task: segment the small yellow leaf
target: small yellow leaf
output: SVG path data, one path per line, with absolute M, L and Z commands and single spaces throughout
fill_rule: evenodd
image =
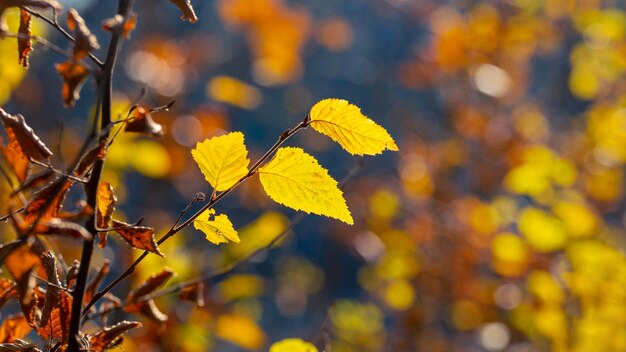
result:
M 237 232 L 228 218 L 226 214 L 215 215 L 215 209 L 208 209 L 194 220 L 194 227 L 199 230 L 205 233 L 207 240 L 215 244 L 225 243 L 229 241 L 240 242 Z M 213 220 L 209 219 L 213 216 Z
M 353 220 L 341 190 L 337 186 L 337 182 L 328 174 L 327 170 L 320 166 L 316 159 L 299 148 L 287 147 L 278 150 L 274 158 L 259 170 L 261 184 L 266 192 L 274 201 L 294 209 L 325 216 L 337 219 L 349 224 L 353 224 Z
M 244 143 L 244 135 L 240 132 L 234 132 L 228 134 L 212 138 L 198 143 L 192 151 L 192 156 L 200 168 L 206 179 L 213 187 L 217 191 L 222 191 L 228 189 L 248 173 L 248 165 L 250 160 L 247 157 L 248 152 Z
M 270 346 L 269 352 L 318 352 L 318 349 L 313 345 L 298 338 L 287 338 L 275 343 Z
M 319 102 L 312 107 L 309 115 L 311 119 L 310 125 L 315 130 L 329 137 L 339 144 L 347 151 L 352 154 L 363 155 L 374 155 L 379 154 L 386 149 L 394 151 L 399 150 L 393 139 L 386 130 L 364 115 L 359 108 L 345 100 L 333 98 L 329 98 Z

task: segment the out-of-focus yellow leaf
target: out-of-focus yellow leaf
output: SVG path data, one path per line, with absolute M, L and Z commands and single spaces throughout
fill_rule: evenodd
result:
M 337 182 L 328 174 L 327 170 L 320 166 L 316 159 L 299 148 L 287 147 L 278 150 L 274 158 L 259 170 L 261 184 L 266 192 L 274 201 L 294 209 L 325 216 L 337 219 L 349 224 L 353 224 L 353 220 L 341 190 L 337 186 Z
M 194 221 L 194 227 L 199 230 L 205 233 L 207 240 L 215 244 L 225 243 L 229 241 L 238 242 L 240 241 L 237 232 L 228 218 L 226 214 L 215 215 L 215 209 L 207 209 L 199 216 Z
M 150 140 L 136 140 L 131 143 L 126 144 L 122 147 L 121 145 L 117 148 L 129 148 L 123 153 L 126 153 L 126 157 L 131 156 L 131 164 L 137 171 L 145 176 L 155 178 L 161 178 L 167 176 L 171 168 L 171 159 L 169 154 L 163 145 L 157 142 Z M 117 149 L 114 147 L 109 149 L 112 150 Z M 132 150 L 131 154 L 128 150 Z
M 266 337 L 262 330 L 253 320 L 246 316 L 240 315 L 234 315 L 228 314 L 226 315 L 222 315 L 217 318 L 215 331 L 217 336 L 236 345 L 249 350 L 256 350 L 266 343 Z
M 313 345 L 309 343 L 298 338 L 288 338 L 277 342 L 271 345 L 269 352 L 318 352 L 318 349 Z
M 359 108 L 345 100 L 332 98 L 328 98 L 319 102 L 312 107 L 310 113 L 311 123 L 311 127 L 317 131 L 329 137 L 338 143 L 347 151 L 352 154 L 362 155 L 366 154 L 371 155 L 379 154 L 386 149 L 394 151 L 399 150 L 393 139 L 385 129 L 361 113 Z
M 223 297 L 230 300 L 234 300 L 249 297 L 254 297 L 263 293 L 265 284 L 263 278 L 259 276 L 250 274 L 242 274 L 238 275 L 232 275 L 219 284 L 218 291 Z
M 245 109 L 255 109 L 261 103 L 262 97 L 258 89 L 253 86 L 249 85 L 242 81 L 229 76 L 216 76 L 209 81 L 207 85 L 207 95 L 217 101 L 233 105 Z
M 529 275 L 527 284 L 528 290 L 543 302 L 549 304 L 561 304 L 564 300 L 565 295 L 562 288 L 548 272 L 539 270 L 533 272 Z
M 415 290 L 411 284 L 405 280 L 394 280 L 385 288 L 384 293 L 384 298 L 386 303 L 392 308 L 399 311 L 405 310 L 412 306 L 415 300 Z
M 551 252 L 563 248 L 566 243 L 568 237 L 563 223 L 555 217 L 550 215 L 539 209 L 531 207 L 527 207 L 522 213 L 520 217 L 518 226 L 521 233 L 525 236 L 532 247 L 538 251 L 543 252 Z
M 247 158 L 248 152 L 244 143 L 244 135 L 240 132 L 233 132 L 228 134 L 212 138 L 198 143 L 191 153 L 194 159 L 207 180 L 216 191 L 222 191 L 231 187 L 248 173 L 248 165 L 250 160 Z
M 262 247 L 266 246 L 286 229 L 289 224 L 289 219 L 281 213 L 275 212 L 267 212 L 259 217 L 252 223 L 246 225 L 238 230 L 241 243 L 235 245 L 230 243 L 227 248 L 231 258 L 237 259 Z

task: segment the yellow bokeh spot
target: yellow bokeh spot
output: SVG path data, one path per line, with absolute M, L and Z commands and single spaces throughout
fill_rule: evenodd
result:
M 219 316 L 216 320 L 215 332 L 218 337 L 245 349 L 252 350 L 258 349 L 265 344 L 266 337 L 262 329 L 258 326 L 256 322 L 246 316 L 240 315 L 227 314 Z
M 471 301 L 467 300 L 461 300 L 456 302 L 452 305 L 451 316 L 452 321 L 454 325 L 458 328 L 462 330 L 470 330 L 476 328 L 482 321 L 482 311 L 480 307 L 475 303 Z
M 525 242 L 518 236 L 511 233 L 501 233 L 494 237 L 491 244 L 492 255 L 499 260 L 511 262 L 526 262 L 529 257 L 529 251 Z
M 249 297 L 255 297 L 263 293 L 264 289 L 264 281 L 260 276 L 249 274 L 239 274 L 230 276 L 220 283 L 217 289 L 220 295 L 225 298 L 230 300 L 234 300 Z
M 569 88 L 573 95 L 580 99 L 589 100 L 595 98 L 599 92 L 601 83 L 598 77 L 594 73 L 590 66 L 577 65 L 570 73 L 569 82 Z
M 590 211 L 584 204 L 561 201 L 556 204 L 553 209 L 554 213 L 563 221 L 569 234 L 574 237 L 580 237 L 593 235 L 599 225 L 599 221 L 593 212 Z
M 384 298 L 386 303 L 392 308 L 396 310 L 405 310 L 412 306 L 414 302 L 415 298 L 415 290 L 408 281 L 402 280 L 393 280 L 384 290 Z
M 131 157 L 131 164 L 137 171 L 145 176 L 153 178 L 162 178 L 167 176 L 171 168 L 171 161 L 170 156 L 165 147 L 160 143 L 150 140 L 137 140 L 128 148 L 132 148 L 132 153 L 126 155 Z
M 397 212 L 399 207 L 399 200 L 396 194 L 390 191 L 382 189 L 373 193 L 369 200 L 369 208 L 372 215 L 379 219 L 384 220 L 392 218 Z
M 288 338 L 275 343 L 270 347 L 269 352 L 318 352 L 318 349 L 313 345 L 307 342 L 297 338 Z
M 207 85 L 207 95 L 217 101 L 229 104 L 246 109 L 254 109 L 261 103 L 261 94 L 258 89 L 235 78 L 228 76 L 216 76 L 209 81 Z
M 542 271 L 533 271 L 529 276 L 527 280 L 527 286 L 529 291 L 544 303 L 548 304 L 559 305 L 563 303 L 565 295 L 562 288 L 548 272 Z
M 564 224 L 558 219 L 537 208 L 527 206 L 521 214 L 518 225 L 520 231 L 528 241 L 531 246 L 536 250 L 540 252 L 551 252 L 563 248 L 567 240 L 567 235 Z

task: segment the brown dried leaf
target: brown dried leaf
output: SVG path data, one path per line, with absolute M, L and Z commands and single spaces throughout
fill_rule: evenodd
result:
M 0 39 L 5 35 L 8 30 L 8 28 L 3 18 L 3 13 L 7 8 L 14 7 L 21 7 L 26 6 L 36 8 L 43 8 L 41 9 L 52 8 L 57 10 L 61 9 L 61 5 L 55 0 L 3 0 L 0 4 Z
M 120 32 L 121 35 L 125 38 L 129 38 L 130 34 L 134 29 L 136 25 L 137 15 L 134 13 L 130 13 L 125 21 L 121 15 L 117 14 L 115 16 L 105 20 L 102 23 L 102 28 L 106 31 L 114 33 Z
M 155 137 L 160 137 L 164 134 L 164 130 L 163 126 L 157 123 L 153 120 L 149 111 L 142 107 L 137 107 L 133 112 L 132 119 L 126 125 L 124 131 L 129 132 L 133 132 L 146 134 L 150 134 Z
M 59 291 L 59 297 L 55 301 L 50 303 L 50 313 L 46 315 L 42 314 L 42 318 L 36 329 L 41 338 L 45 339 L 54 338 L 61 340 L 62 342 L 66 344 L 68 337 L 71 313 L 72 297 L 67 291 Z M 46 298 L 46 302 L 48 302 L 48 298 Z
M 25 244 L 27 245 L 21 246 L 8 255 L 4 263 L 7 270 L 17 283 L 25 279 L 28 274 L 31 270 L 35 270 L 39 267 L 41 267 L 41 263 L 40 254 L 38 254 L 31 244 Z M 42 276 L 47 275 L 43 271 Z
M 31 226 L 39 217 L 41 222 L 57 217 L 57 216 L 62 206 L 62 203 L 69 189 L 74 181 L 61 178 L 59 178 L 38 191 L 29 202 L 22 213 L 22 217 L 24 222 L 27 226 Z
M 15 174 L 20 183 L 23 183 L 28 176 L 30 168 L 30 163 L 28 159 L 24 154 L 18 142 L 15 138 L 15 134 L 9 133 L 9 144 L 5 147 L 0 147 L 0 150 L 5 158 L 7 162 Z
M 16 283 L 12 280 L 4 278 L 0 278 L 0 308 L 10 299 L 18 295 Z
M 149 299 L 145 301 L 138 302 L 124 308 L 125 311 L 131 313 L 139 313 L 154 321 L 154 322 L 162 324 L 168 320 L 168 316 L 160 311 L 157 307 L 153 299 Z
M 24 68 L 28 68 L 29 64 L 29 55 L 32 50 L 31 35 L 31 21 L 32 17 L 26 10 L 20 9 L 20 23 L 18 31 L 19 35 L 18 40 L 18 61 Z
M 31 234 L 48 235 L 56 235 L 69 237 L 86 240 L 91 240 L 93 236 L 81 225 L 73 222 L 63 220 L 59 218 L 54 218 L 50 219 L 38 221 L 35 227 L 31 230 Z M 12 216 L 15 225 L 19 232 L 23 234 L 30 230 L 30 224 L 25 223 L 17 213 Z
M 80 263 L 78 260 L 74 260 L 72 264 L 68 270 L 67 273 L 65 280 L 66 282 L 66 287 L 69 288 L 74 284 L 77 278 L 80 267 Z
M 16 250 L 20 247 L 25 244 L 25 241 L 21 239 L 17 239 L 19 240 L 16 240 L 0 244 L 0 266 L 4 263 L 6 259 L 12 252 Z
M 77 166 L 74 171 L 75 176 L 83 176 L 97 160 L 103 160 L 106 155 L 107 140 L 103 138 L 97 146 L 93 148 L 84 155 L 80 160 Z
M 122 335 L 132 329 L 143 326 L 140 322 L 123 321 L 115 325 L 107 327 L 91 336 L 89 350 L 93 352 L 100 352 L 117 346 L 121 339 Z
M 31 328 L 26 318 L 21 314 L 17 314 L 6 317 L 0 326 L 0 343 L 10 343 L 25 336 L 30 332 Z
M 97 195 L 97 224 L 98 228 L 103 229 L 111 227 L 112 216 L 116 206 L 117 202 L 117 198 L 111 185 L 107 182 L 101 182 L 98 186 Z
M 104 260 L 103 264 L 100 268 L 96 276 L 88 285 L 85 291 L 84 298 L 84 304 L 88 303 L 92 298 L 96 292 L 100 284 L 104 278 L 108 275 L 109 271 L 110 261 L 108 260 Z
M 156 254 L 160 256 L 163 256 L 158 247 L 154 235 L 154 229 L 149 227 L 140 226 L 136 226 L 120 221 L 113 219 L 113 227 L 118 234 L 131 246 L 135 248 L 148 251 Z
M 19 114 L 14 116 L 7 113 L 0 107 L 0 116 L 7 132 L 10 141 L 13 139 L 17 141 L 23 153 L 26 157 L 41 161 L 47 161 L 52 154 L 52 153 L 35 133 L 32 128 L 27 125 L 23 116 Z
M 54 175 L 54 172 L 50 170 L 44 170 L 37 174 L 30 177 L 25 181 L 22 184 L 19 189 L 14 191 L 12 194 L 12 196 L 19 192 L 23 192 L 30 189 L 42 187 L 45 183 L 49 182 L 50 178 Z
M 64 103 L 67 107 L 71 107 L 80 96 L 80 91 L 89 73 L 85 67 L 78 63 L 70 61 L 67 61 L 61 64 L 55 64 L 56 70 L 60 73 L 63 80 L 62 94 L 64 99 Z
M 204 301 L 204 285 L 202 282 L 183 288 L 179 294 L 179 297 L 183 300 L 191 301 L 195 303 L 199 307 L 203 307 L 205 302 Z
M 20 339 L 15 339 L 15 341 L 11 343 L 0 343 L 0 351 L 9 352 L 43 352 L 40 350 L 36 346 L 25 341 Z
M 198 19 L 192 6 L 190 0 L 168 0 L 174 4 L 182 11 L 183 15 L 180 20 L 187 20 L 191 23 L 194 23 L 198 21 Z
M 97 38 L 90 32 L 83 19 L 74 8 L 70 8 L 68 12 L 67 23 L 69 29 L 74 32 L 75 36 L 74 49 L 73 54 L 76 61 L 80 60 L 86 56 L 92 51 L 100 48 Z
M 168 269 L 164 269 L 161 273 L 152 275 L 133 289 L 133 290 L 129 292 L 127 299 L 127 303 L 135 303 L 136 300 L 142 297 L 151 293 L 162 285 L 168 280 L 176 274 Z

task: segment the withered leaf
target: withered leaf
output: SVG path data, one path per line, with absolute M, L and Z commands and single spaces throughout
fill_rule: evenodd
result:
M 98 186 L 97 194 L 96 199 L 97 197 L 97 225 L 99 229 L 109 228 L 111 224 L 113 212 L 114 212 L 117 202 L 117 198 L 111 185 L 107 182 L 101 182 Z M 99 244 L 101 248 L 105 246 L 106 242 L 102 243 L 102 240 Z
M 80 91 L 89 73 L 85 67 L 78 63 L 71 61 L 67 61 L 61 64 L 55 64 L 55 68 L 60 74 L 63 80 L 62 93 L 65 106 L 69 107 L 73 106 L 75 102 L 80 96 Z
M 16 314 L 4 318 L 2 324 L 0 327 L 0 343 L 10 343 L 25 336 L 30 332 L 31 328 L 26 318 L 21 314 Z
M 118 234 L 131 246 L 135 248 L 148 251 L 156 254 L 160 256 L 163 256 L 158 247 L 154 235 L 154 229 L 149 227 L 140 226 L 136 226 L 120 221 L 113 219 L 113 227 Z
M 11 343 L 0 343 L 0 351 L 11 352 L 43 352 L 40 350 L 36 346 L 25 341 L 20 339 L 15 339 L 15 341 Z
M 110 261 L 105 259 L 97 274 L 88 285 L 85 291 L 84 298 L 84 302 L 86 303 L 90 301 L 94 295 L 102 281 L 108 274 L 109 272 Z
M 33 249 L 33 245 L 27 243 L 14 250 L 7 256 L 4 264 L 7 270 L 17 283 L 20 281 L 33 269 L 41 266 L 41 262 L 40 255 Z M 45 271 L 41 273 L 45 276 Z
M 182 11 L 183 15 L 180 20 L 187 20 L 191 23 L 194 23 L 198 21 L 198 19 L 192 6 L 190 0 L 168 0 L 174 4 Z
M 156 305 L 153 299 L 148 299 L 148 300 L 140 302 L 135 303 L 124 308 L 124 311 L 131 313 L 139 313 L 154 321 L 154 322 L 162 324 L 168 320 L 168 316 L 160 311 Z
M 103 160 L 106 154 L 107 140 L 103 138 L 98 145 L 91 149 L 85 154 L 81 158 L 74 171 L 75 176 L 83 176 L 97 160 Z
M 73 53 L 75 60 L 80 60 L 86 56 L 92 51 L 100 48 L 97 38 L 90 32 L 83 19 L 74 8 L 68 10 L 67 24 L 69 29 L 74 32 L 75 36 L 74 49 Z
M 179 294 L 179 297 L 183 300 L 191 301 L 195 303 L 199 307 L 204 307 L 204 285 L 201 281 L 199 283 L 183 288 Z
M 53 154 L 35 133 L 32 128 L 27 125 L 23 116 L 19 114 L 17 115 L 10 115 L 0 108 L 0 117 L 4 125 L 10 140 L 15 139 L 21 148 L 23 153 L 26 157 L 41 161 L 46 161 Z
M 16 283 L 12 280 L 4 278 L 0 278 L 0 308 L 10 299 L 18 295 Z
M 81 225 L 73 222 L 63 220 L 59 218 L 52 218 L 50 219 L 42 220 L 36 223 L 35 227 L 31 230 L 31 234 L 46 235 L 56 235 L 86 240 L 92 239 L 92 235 Z M 23 234 L 30 230 L 30 224 L 25 223 L 17 213 L 12 218 L 18 231 Z
M 57 217 L 68 190 L 74 182 L 63 178 L 58 178 L 34 194 L 22 213 L 22 217 L 24 222 L 27 226 L 31 226 L 38 218 L 42 221 L 48 220 Z
M 133 303 L 138 299 L 153 292 L 162 285 L 168 280 L 176 274 L 169 269 L 164 269 L 161 273 L 152 275 L 147 279 L 138 285 L 134 289 L 130 291 L 127 297 L 127 303 Z
M 16 240 L 0 244 L 0 265 L 2 265 L 10 254 L 26 243 L 23 239 L 20 239 Z
M 19 181 L 21 184 L 25 181 L 28 176 L 30 168 L 30 163 L 28 159 L 24 154 L 18 142 L 15 138 L 14 134 L 9 133 L 9 144 L 5 147 L 0 145 L 0 150 Z
M 149 134 L 156 137 L 160 137 L 164 134 L 164 130 L 163 126 L 155 122 L 152 118 L 150 111 L 149 111 L 142 107 L 137 107 L 132 114 L 132 118 L 126 125 L 124 131 L 129 132 L 134 132 L 138 133 Z
M 72 297 L 67 291 L 59 291 L 59 297 L 55 301 L 50 303 L 50 309 L 49 314 L 45 314 L 45 320 L 42 312 L 42 319 L 36 329 L 38 334 L 44 339 L 55 338 L 60 340 L 64 343 L 67 342 L 68 337 L 71 313 Z
M 74 260 L 72 264 L 69 268 L 65 279 L 66 283 L 66 287 L 70 288 L 75 282 L 77 278 L 80 267 L 80 263 L 78 260 Z
M 32 17 L 26 10 L 20 9 L 20 23 L 18 31 L 19 34 L 17 42 L 18 42 L 18 62 L 26 69 L 29 65 L 29 55 L 32 50 L 31 35 L 31 21 Z
M 136 25 L 137 15 L 134 13 L 130 13 L 125 20 L 121 15 L 117 14 L 115 16 L 105 20 L 101 23 L 104 30 L 114 33 L 119 33 L 125 38 L 129 38 L 130 34 L 134 29 Z
M 93 352 L 100 352 L 117 346 L 118 342 L 121 342 L 121 336 L 130 330 L 143 326 L 140 322 L 123 321 L 115 325 L 106 327 L 89 338 L 90 342 L 89 350 Z
M 3 0 L 0 4 L 0 37 L 1 39 L 8 30 L 7 26 L 3 19 L 3 13 L 7 8 L 14 7 L 21 7 L 25 6 L 44 9 L 50 8 L 58 10 L 62 8 L 60 4 L 55 0 Z
M 19 192 L 23 192 L 30 189 L 42 187 L 45 183 L 49 182 L 50 178 L 55 174 L 52 170 L 44 170 L 39 173 L 35 175 L 31 176 L 26 180 L 25 180 L 19 188 L 12 193 L 12 196 Z

